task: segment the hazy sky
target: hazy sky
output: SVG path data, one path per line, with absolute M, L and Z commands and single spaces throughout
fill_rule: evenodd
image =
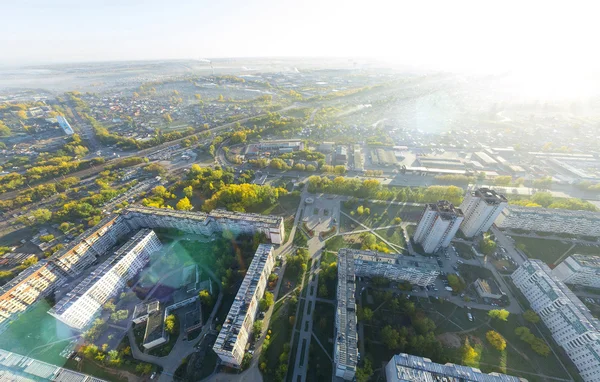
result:
M 378 56 L 391 57 L 406 64 L 419 64 L 448 69 L 498 70 L 520 68 L 535 70 L 573 69 L 580 73 L 600 65 L 596 40 L 599 35 L 595 2 L 560 1 L 561 5 L 552 5 L 550 1 L 458 1 L 300 0 L 296 1 L 276 0 L 173 0 L 169 1 L 147 0 L 0 0 L 0 64 L 141 59 L 222 57 L 297 56 Z

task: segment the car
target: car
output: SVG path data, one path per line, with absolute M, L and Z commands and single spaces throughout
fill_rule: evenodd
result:
M 473 317 L 471 313 L 469 312 L 468 311 L 467 316 L 470 322 L 473 322 Z

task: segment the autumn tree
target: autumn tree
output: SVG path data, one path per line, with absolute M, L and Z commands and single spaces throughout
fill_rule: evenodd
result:
M 208 291 L 209 290 L 203 290 L 199 292 L 199 296 L 201 303 L 208 307 L 212 306 L 213 302 L 213 298 Z
M 185 198 L 180 199 L 176 205 L 176 207 L 175 207 L 177 210 L 190 211 L 194 208 L 193 207 L 190 201 L 187 197 L 183 197 Z
M 489 317 L 504 321 L 507 321 L 510 313 L 507 310 L 503 309 L 493 309 L 488 312 Z
M 165 319 L 164 326 L 165 324 L 165 331 L 170 334 L 172 335 L 176 334 L 177 330 L 176 326 L 177 326 L 176 320 L 176 316 L 173 314 L 169 314 Z
M 497 350 L 499 351 L 503 351 L 506 347 L 506 341 L 502 335 L 495 331 L 491 330 L 486 333 L 486 338 L 491 345 Z
M 193 190 L 192 186 L 188 186 L 182 189 L 184 194 L 187 198 L 191 198 L 193 194 Z

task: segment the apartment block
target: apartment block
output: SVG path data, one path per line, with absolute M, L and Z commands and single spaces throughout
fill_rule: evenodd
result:
M 426 253 L 432 253 L 442 248 L 446 248 L 454 237 L 460 226 L 464 218 L 462 211 L 458 208 L 455 208 L 453 204 L 446 200 L 442 200 L 435 203 L 427 204 L 415 231 L 414 237 L 414 241 L 422 245 L 423 249 Z
M 355 295 L 356 281 L 355 283 L 356 274 L 354 256 L 352 252 L 342 249 L 338 253 L 338 271 L 337 300 L 335 319 L 334 356 L 335 372 L 336 376 L 348 381 L 352 381 L 355 377 L 358 360 L 358 339 Z
M 449 363 L 445 364 L 434 363 L 430 359 L 418 356 L 401 353 L 392 357 L 385 368 L 385 376 L 387 382 L 407 382 L 405 381 L 420 382 L 451 381 L 476 382 L 518 382 L 527 381 L 524 379 L 495 372 L 487 374 L 482 372 L 476 368 Z
M 468 191 L 460 207 L 464 215 L 464 219 L 461 224 L 460 229 L 466 237 L 473 237 L 489 230 L 496 219 L 508 204 L 506 197 L 488 188 L 480 188 L 473 191 Z
M 566 352 L 578 369 L 583 380 L 587 382 L 600 382 L 600 321 L 594 317 L 586 306 L 555 276 L 547 265 L 540 260 L 532 259 L 522 264 L 511 276 L 515 284 L 521 291 L 530 303 L 532 309 L 538 313 L 555 340 Z
M 595 288 L 600 288 L 600 256 L 575 254 L 570 256 L 552 270 L 553 275 L 557 277 L 561 281 L 565 283 Z
M 230 230 L 233 234 L 263 232 L 273 244 L 280 244 L 284 237 L 284 228 L 283 217 L 267 216 L 216 210 L 210 213 L 179 211 L 164 209 L 134 206 L 124 210 L 118 214 L 112 214 L 101 220 L 99 224 L 85 231 L 65 247 L 46 260 L 41 261 L 28 269 L 0 289 L 0 333 L 5 330 L 9 322 L 28 309 L 36 302 L 52 293 L 56 287 L 65 283 L 67 278 L 76 277 L 121 240 L 129 234 L 147 228 L 174 228 L 189 233 L 208 235 Z
M 90 324 L 105 303 L 121 291 L 125 286 L 127 281 L 134 277 L 148 262 L 151 253 L 155 252 L 161 248 L 161 243 L 154 232 L 148 229 L 144 229 L 139 232 L 106 261 L 95 270 L 54 306 L 54 308 L 48 313 L 68 325 L 80 331 Z
M 375 252 L 343 248 L 338 251 L 338 277 L 334 352 L 335 374 L 339 377 L 349 381 L 354 379 L 358 360 L 358 342 L 355 293 L 356 277 L 384 277 L 393 281 L 406 281 L 423 286 L 433 283 L 439 273 L 439 269 L 435 260 L 422 257 L 414 257 L 386 254 Z
M 281 244 L 284 237 L 284 229 L 283 218 L 274 216 L 235 212 L 217 209 L 208 214 L 201 212 L 180 211 L 156 208 L 135 206 L 127 209 L 122 214 L 128 225 L 134 229 L 143 227 L 152 228 L 174 228 L 190 233 L 208 235 L 219 232 L 229 231 L 235 234 L 263 232 L 273 244 Z
M 587 236 L 600 237 L 600 213 L 589 211 L 576 211 L 556 209 L 538 208 L 510 206 L 498 217 L 496 223 L 499 228 L 506 229 L 518 229 L 554 233 L 568 233 Z
M 259 309 L 259 302 L 266 289 L 268 278 L 274 265 L 273 245 L 260 244 L 249 267 L 219 334 L 212 348 L 224 363 L 237 368 L 241 367 L 246 345 L 252 332 L 252 327 Z

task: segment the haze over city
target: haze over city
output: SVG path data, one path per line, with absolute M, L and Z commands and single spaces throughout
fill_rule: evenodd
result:
M 178 381 L 535 382 L 600 382 L 600 57 L 595 45 L 597 11 L 588 3 L 507 2 L 275 1 L 28 1 L 0 3 L 0 201 L 0 380 L 107 381 Z

